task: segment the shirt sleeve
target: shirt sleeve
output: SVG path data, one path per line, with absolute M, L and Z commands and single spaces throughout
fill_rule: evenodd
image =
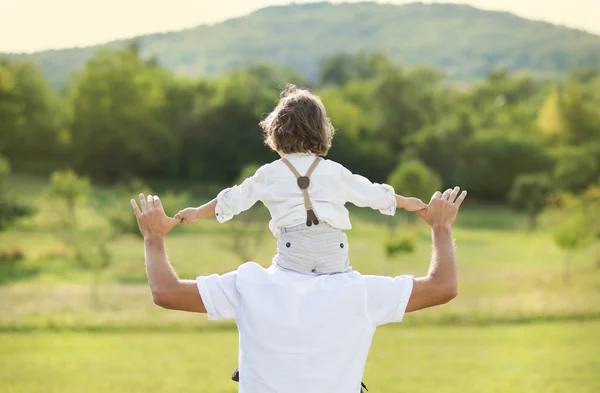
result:
M 215 216 L 219 223 L 223 223 L 229 220 L 234 216 L 252 207 L 262 196 L 264 188 L 264 174 L 261 167 L 253 176 L 246 179 L 239 185 L 225 189 L 217 195 L 217 204 L 215 208 Z
M 344 196 L 347 201 L 359 207 L 369 207 L 378 210 L 383 214 L 392 216 L 395 215 L 396 207 L 395 191 L 390 185 L 373 183 L 363 176 L 352 174 L 348 169 L 344 168 L 342 173 Z
M 363 276 L 366 284 L 367 298 L 367 312 L 369 317 L 376 326 L 394 322 L 402 322 L 405 311 L 412 292 L 413 284 L 413 275 L 404 275 L 399 277 L 369 276 Z
M 241 306 L 241 297 L 237 287 L 238 270 L 222 275 L 215 274 L 207 276 L 201 276 L 197 277 L 196 281 L 199 292 L 208 315 L 208 320 L 237 319 Z

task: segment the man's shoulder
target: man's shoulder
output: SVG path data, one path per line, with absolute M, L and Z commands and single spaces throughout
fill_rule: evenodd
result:
M 262 280 L 275 280 L 281 283 L 287 282 L 291 283 L 300 281 L 313 280 L 321 280 L 328 281 L 332 283 L 365 283 L 365 277 L 373 277 L 363 275 L 357 271 L 353 271 L 342 273 L 337 273 L 325 275 L 316 275 L 300 273 L 282 269 L 273 264 L 266 268 L 255 262 L 246 262 L 238 267 L 237 271 L 238 279 L 249 279 L 255 282 Z

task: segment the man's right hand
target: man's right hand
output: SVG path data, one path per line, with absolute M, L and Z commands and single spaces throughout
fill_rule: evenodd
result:
M 142 235 L 145 239 L 151 236 L 156 236 L 161 237 L 167 234 L 171 229 L 179 224 L 179 221 L 169 217 L 166 215 L 160 199 L 156 196 L 149 195 L 145 198 L 144 194 L 139 194 L 140 203 L 142 210 L 139 209 L 135 200 L 131 199 L 131 204 L 135 215 L 137 219 L 139 229 Z
M 431 227 L 450 227 L 454 222 L 461 204 L 467 195 L 467 191 L 462 191 L 459 196 L 460 188 L 456 186 L 453 190 L 447 189 L 443 194 L 438 191 L 433 195 L 429 204 L 426 209 L 421 210 L 417 212 Z

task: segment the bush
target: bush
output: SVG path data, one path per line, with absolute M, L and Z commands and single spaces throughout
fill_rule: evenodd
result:
M 547 204 L 547 199 L 551 191 L 550 181 L 548 175 L 538 174 L 529 174 L 525 175 L 520 175 L 516 179 L 510 192 L 509 199 L 514 208 L 526 212 L 529 218 L 529 224 L 531 230 L 537 228 L 537 218 L 544 209 Z
M 389 258 L 397 257 L 406 254 L 410 254 L 414 253 L 415 249 L 415 243 L 412 238 L 400 236 L 390 239 L 385 246 L 386 256 Z
M 463 187 L 469 190 L 470 195 L 492 201 L 505 201 L 509 196 L 509 192 L 517 177 L 522 174 L 548 172 L 552 169 L 553 161 L 549 154 L 541 144 L 531 138 L 516 134 L 508 134 L 504 132 L 488 131 L 479 131 L 469 143 L 465 155 L 466 162 Z
M 432 194 L 443 186 L 440 177 L 426 166 L 420 160 L 411 160 L 400 164 L 390 176 L 388 182 L 395 190 L 399 194 L 406 196 L 417 197 L 422 199 L 428 201 Z
M 0 263 L 6 263 L 13 264 L 22 260 L 25 258 L 25 254 L 23 250 L 19 248 L 15 248 L 7 250 L 1 251 L 0 252 Z
M 556 183 L 563 191 L 578 192 L 584 189 L 589 185 L 596 180 L 598 176 L 599 164 L 591 153 L 588 148 L 562 148 L 554 153 L 557 158 L 557 162 L 553 174 Z

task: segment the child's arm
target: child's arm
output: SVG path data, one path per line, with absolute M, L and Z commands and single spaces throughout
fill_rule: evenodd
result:
M 217 203 L 217 197 L 211 201 L 199 207 L 189 207 L 182 210 L 176 214 L 174 218 L 180 221 L 181 224 L 190 224 L 195 222 L 203 218 L 211 217 L 215 217 L 215 211 Z
M 251 208 L 256 202 L 262 198 L 265 188 L 263 171 L 261 167 L 254 175 L 246 179 L 239 185 L 234 186 L 221 191 L 215 199 L 199 207 L 190 207 L 182 210 L 174 217 L 184 224 L 189 224 L 197 221 L 202 218 L 212 217 L 216 217 L 220 223 L 227 221 L 236 215 Z
M 418 211 L 426 208 L 427 206 L 423 201 L 418 198 L 414 197 L 406 197 L 399 195 L 395 195 L 396 203 L 397 208 L 401 208 L 410 211 Z
M 373 183 L 365 177 L 359 175 L 353 174 L 345 168 L 343 168 L 342 177 L 346 200 L 351 203 L 359 207 L 370 207 L 379 211 L 383 214 L 390 215 L 394 215 L 396 208 L 401 208 L 410 211 L 416 211 L 424 209 L 427 206 L 420 199 L 411 197 L 405 197 L 400 195 L 396 195 L 393 188 L 390 185 Z

